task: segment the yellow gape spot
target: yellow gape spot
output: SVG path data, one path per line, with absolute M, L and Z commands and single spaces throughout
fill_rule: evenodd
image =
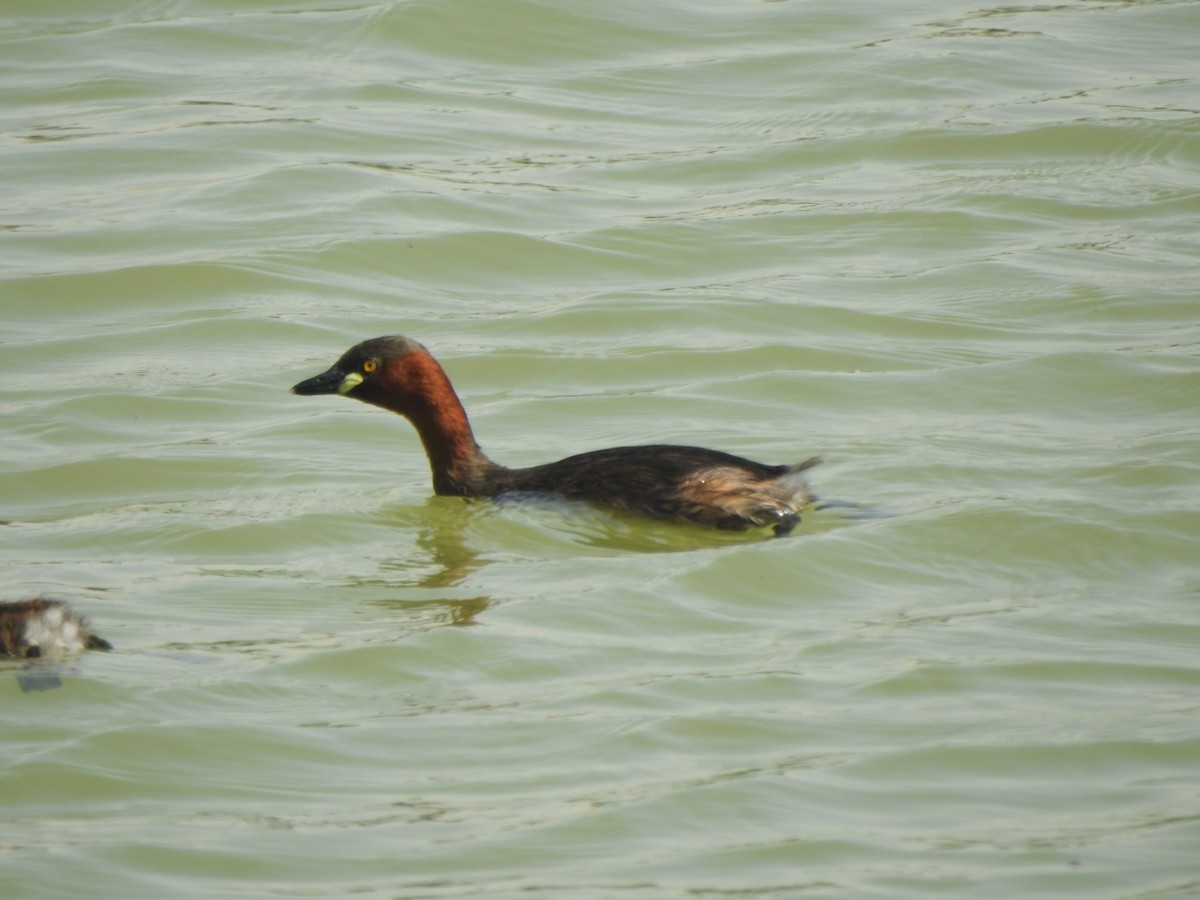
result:
M 354 388 L 361 384 L 364 380 L 363 376 L 356 372 L 350 372 L 344 376 L 338 388 L 338 393 L 344 395 Z

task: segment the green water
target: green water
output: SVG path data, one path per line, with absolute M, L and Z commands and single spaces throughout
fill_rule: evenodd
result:
M 60 666 L 61 688 L 22 694 L 16 661 L 0 665 L 3 896 L 131 896 L 1160 898 L 1200 896 L 1200 565 L 1200 228 L 1200 3 L 1088 2 L 985 8 L 966 3 L 626 2 L 9 2 L 0 13 L 0 405 L 0 547 L 4 600 L 45 593 L 70 599 L 116 647 Z M 433 497 L 419 442 L 403 420 L 342 398 L 287 394 L 362 337 L 412 334 L 442 359 L 492 457 L 519 466 L 608 445 L 664 441 L 702 444 L 776 463 L 823 455 L 812 481 L 820 495 L 870 504 L 877 518 L 814 514 L 787 540 L 763 540 L 639 522 L 566 505 L 488 504 Z

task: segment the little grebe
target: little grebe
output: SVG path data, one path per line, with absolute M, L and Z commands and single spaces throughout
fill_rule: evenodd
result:
M 0 603 L 0 655 L 29 659 L 77 652 L 86 649 L 112 650 L 111 644 L 94 634 L 85 618 L 75 613 L 61 601 L 40 598 L 27 601 Z
M 517 491 L 552 494 L 661 519 L 680 519 L 728 530 L 742 530 L 755 526 L 773 526 L 776 535 L 788 534 L 800 520 L 800 511 L 814 500 L 801 473 L 820 462 L 815 457 L 793 465 L 766 465 L 719 451 L 689 446 L 661 445 L 619 447 L 584 453 L 547 464 L 519 469 L 505 468 L 489 459 L 476 442 L 465 411 L 442 367 L 420 343 L 403 336 L 385 336 L 361 342 L 346 352 L 329 370 L 292 387 L 297 395 L 342 394 L 406 416 L 418 432 L 430 462 L 436 494 L 486 498 Z

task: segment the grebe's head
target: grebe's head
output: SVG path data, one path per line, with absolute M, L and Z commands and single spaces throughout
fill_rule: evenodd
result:
M 291 392 L 298 395 L 340 394 L 404 413 L 407 399 L 423 392 L 425 386 L 419 374 L 426 366 L 417 363 L 433 363 L 432 357 L 421 344 L 405 336 L 393 335 L 366 340 L 350 348 L 329 370 L 292 386 Z

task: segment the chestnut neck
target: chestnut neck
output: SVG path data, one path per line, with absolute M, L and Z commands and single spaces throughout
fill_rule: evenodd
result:
M 375 379 L 378 385 L 365 400 L 405 416 L 418 432 L 430 463 L 435 492 L 444 495 L 468 495 L 480 493 L 479 480 L 490 470 L 498 468 L 485 455 L 476 441 L 464 407 L 441 366 L 428 351 L 422 348 L 384 363 L 383 377 Z

